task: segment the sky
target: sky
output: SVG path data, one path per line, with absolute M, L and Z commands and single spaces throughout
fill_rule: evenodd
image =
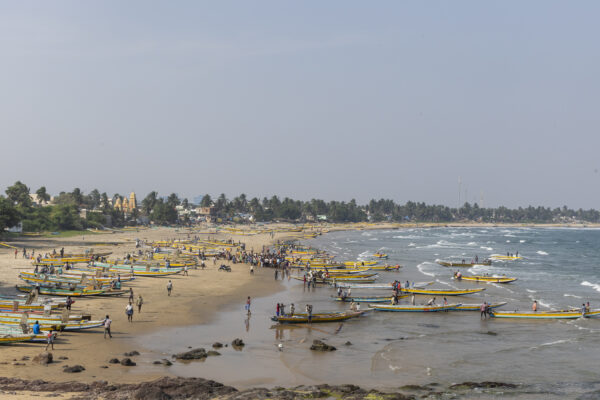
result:
M 401 203 L 411 200 L 453 206 L 468 200 L 487 207 L 543 206 L 600 209 L 600 115 L 598 111 L 600 56 L 598 49 L 600 2 L 529 1 L 486 2 L 474 1 L 219 1 L 53 1 L 0 1 L 0 136 L 3 150 L 0 159 L 0 191 L 20 179 L 34 191 L 43 184 L 52 195 L 78 187 L 86 193 L 95 188 L 107 194 L 136 192 L 140 198 L 152 190 L 193 198 L 201 194 L 263 196 L 367 202 L 370 198 L 389 198 Z

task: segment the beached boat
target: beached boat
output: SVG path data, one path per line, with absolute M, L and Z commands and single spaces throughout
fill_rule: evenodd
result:
M 385 296 L 332 296 L 336 301 L 349 302 L 354 302 L 381 303 L 391 303 L 395 296 L 389 296 L 387 295 Z M 404 298 L 410 295 L 399 295 L 398 298 Z
M 16 285 L 16 289 L 23 292 L 30 292 L 33 290 L 39 289 L 39 294 L 46 295 L 57 296 L 85 297 L 90 296 L 115 296 L 120 295 L 125 293 L 125 290 L 102 289 L 83 289 L 71 290 L 58 288 L 42 287 L 26 285 Z
M 482 304 L 461 304 L 461 305 L 457 307 L 452 311 L 480 311 L 480 309 Z M 507 304 L 507 302 L 500 302 L 496 303 L 492 303 L 488 304 L 488 310 L 492 310 L 503 306 Z
M 149 277 L 159 277 L 171 275 L 180 273 L 182 270 L 182 268 L 158 268 L 149 266 L 129 265 L 121 265 L 95 262 L 89 267 L 90 269 L 113 272 L 118 272 L 123 271 L 127 272 L 132 273 L 136 276 Z
M 48 302 L 36 301 L 28 304 L 26 299 L 20 298 L 2 298 L 0 301 L 0 311 L 33 311 L 56 310 L 65 307 L 66 305 L 64 301 L 60 302 L 53 302 L 55 301 Z
M 463 280 L 466 281 L 482 282 L 495 283 L 505 284 L 515 282 L 518 278 L 501 277 L 487 276 L 476 275 L 471 276 L 461 276 L 461 278 L 454 277 L 454 279 L 461 281 Z
M 370 278 L 355 277 L 349 276 L 345 276 L 343 277 L 321 278 L 314 278 L 316 283 L 321 283 L 332 284 L 340 282 L 347 283 L 349 282 L 354 283 L 363 283 L 363 284 L 375 282 L 377 276 Z M 293 279 L 301 281 L 305 281 L 303 276 L 292 276 Z
M 575 319 L 584 317 L 589 318 L 600 316 L 600 310 L 591 310 L 582 315 L 581 309 L 566 309 L 568 310 L 546 311 L 492 311 L 490 315 L 496 318 L 510 318 L 533 319 Z
M 0 332 L 0 344 L 8 344 L 20 342 L 24 342 L 32 340 L 36 335 L 32 334 L 27 334 L 9 333 L 3 334 L 5 333 Z
M 399 271 L 402 266 L 403 265 L 373 265 L 375 266 L 370 266 L 370 269 L 380 271 L 378 270 L 387 271 Z
M 337 287 L 343 288 L 356 289 L 365 289 L 386 290 L 393 290 L 393 282 L 377 284 L 364 284 L 348 283 L 344 282 L 337 284 Z M 431 281 L 429 282 L 418 282 L 411 284 L 411 288 L 422 288 L 433 284 L 435 282 Z
M 456 289 L 430 289 L 408 288 L 401 288 L 400 291 L 404 293 L 408 293 L 422 295 L 448 296 L 457 296 L 473 294 L 481 292 L 485 290 L 485 288 L 454 290 Z
M 431 312 L 450 311 L 455 309 L 462 304 L 458 303 L 457 304 L 439 305 L 401 305 L 369 304 L 369 307 L 377 311 L 383 311 L 406 312 Z
M 21 277 L 30 277 L 43 278 L 47 277 L 50 280 L 55 279 L 69 281 L 80 281 L 84 278 L 88 280 L 95 280 L 98 282 L 111 282 L 118 279 L 122 282 L 130 281 L 135 279 L 135 277 L 129 273 L 120 274 L 114 273 L 109 276 L 106 274 L 100 274 L 100 277 L 96 275 L 97 270 L 92 270 L 70 269 L 60 274 L 56 273 L 52 274 L 46 273 L 37 273 L 29 271 L 23 271 L 18 275 Z
M 41 331 L 57 330 L 60 331 L 77 331 L 96 328 L 103 326 L 103 321 L 100 320 L 94 321 L 83 320 L 79 321 L 69 321 L 65 322 L 59 321 L 45 321 L 39 320 L 40 328 Z M 17 329 L 21 327 L 22 322 L 19 320 L 15 320 L 0 318 L 0 327 L 7 326 Z M 30 318 L 24 323 L 32 328 L 36 320 L 35 318 Z
M 452 267 L 467 268 L 472 267 L 478 265 L 483 265 L 488 266 L 492 264 L 492 261 L 488 259 L 482 261 L 476 262 L 475 261 L 470 263 L 464 262 L 457 262 L 440 260 L 436 260 L 436 262 L 440 265 L 447 267 Z
M 302 313 L 291 315 L 278 316 L 274 316 L 270 319 L 275 322 L 284 323 L 316 323 L 335 322 L 344 321 L 353 318 L 361 316 L 365 311 L 346 311 L 348 312 L 343 312 L 321 313 L 313 314 L 311 319 L 309 322 L 308 314 Z
M 359 260 L 357 261 L 347 261 L 343 262 L 344 265 L 348 267 L 357 267 L 372 266 L 377 264 L 379 262 L 377 261 L 365 261 Z

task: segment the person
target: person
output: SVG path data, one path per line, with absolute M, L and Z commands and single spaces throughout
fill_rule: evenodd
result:
M 247 315 L 250 315 L 251 313 L 250 309 L 251 303 L 251 297 L 249 296 L 248 295 L 245 306 L 245 310 L 247 311 Z
M 106 315 L 106 317 L 103 322 L 104 330 L 104 339 L 106 339 L 106 335 L 108 334 L 109 338 L 111 338 L 112 340 L 111 329 L 110 331 L 112 321 L 109 317 L 109 315 Z
M 143 303 L 143 299 L 141 295 L 142 294 L 138 295 L 138 300 L 137 298 L 136 304 L 138 308 L 138 314 L 139 312 L 140 314 Z
M 283 303 L 281 303 L 280 308 L 280 314 L 281 316 L 285 316 L 285 304 Z
M 277 303 L 276 306 L 276 316 L 279 317 L 280 313 L 280 303 Z
M 312 309 L 313 311 L 312 305 L 307 304 L 306 309 L 307 314 L 308 318 L 308 323 L 311 323 L 312 321 Z
M 586 313 L 586 307 L 585 303 L 583 303 L 581 309 L 582 318 L 583 317 L 585 317 Z
M 17 257 L 18 251 L 16 247 L 14 252 L 15 260 Z
M 37 335 L 40 334 L 40 326 L 39 321 L 35 321 L 35 322 L 32 328 L 33 330 L 33 334 Z
M 487 318 L 486 311 L 487 307 L 487 303 L 485 301 L 480 307 L 480 319 L 485 319 Z
M 447 306 L 448 304 L 446 297 L 443 298 L 444 302 L 443 301 L 444 306 Z
M 133 306 L 131 300 L 127 305 L 125 310 L 128 320 L 128 322 L 133 322 L 133 313 L 134 311 Z
M 479 259 L 478 260 L 478 255 L 476 255 L 475 258 L 475 263 L 478 263 Z
M 251 263 L 250 268 L 250 274 L 254 274 L 254 267 Z
M 52 350 L 54 350 L 54 346 L 53 346 L 55 335 L 54 331 L 52 329 L 48 332 L 47 337 L 47 345 L 45 349 L 47 352 L 49 346 Z
M 589 314 L 590 310 L 590 302 L 588 301 L 586 305 L 586 312 L 588 312 Z
M 462 279 L 462 275 L 460 271 L 457 271 L 456 276 L 457 280 L 461 280 Z
M 173 285 L 171 280 L 169 280 L 169 282 L 167 284 L 167 288 L 168 296 L 171 296 L 171 293 Z
M 185 276 L 189 276 L 188 273 L 188 266 L 186 265 L 184 265 L 183 274 Z
M 415 296 L 415 295 L 414 292 L 411 296 L 411 302 L 414 307 L 415 304 L 415 299 L 416 301 Z
M 427 304 L 428 306 L 435 305 L 435 300 L 436 298 L 434 297 L 428 301 Z
M 290 316 L 293 316 L 295 311 L 295 308 L 294 303 L 291 303 L 290 308 Z
M 71 297 L 72 296 L 67 296 L 67 298 L 65 302 L 67 311 L 68 310 L 71 310 L 71 307 L 74 302 Z
M 532 311 L 536 312 L 538 308 L 538 304 L 537 300 L 534 300 L 533 304 L 532 305 Z
M 129 299 L 127 300 L 131 303 L 133 303 L 134 299 L 134 295 L 133 290 L 130 286 L 129 295 Z

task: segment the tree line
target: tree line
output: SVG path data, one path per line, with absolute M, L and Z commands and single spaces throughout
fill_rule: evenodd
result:
M 153 223 L 159 225 L 189 225 L 195 220 L 195 206 L 212 207 L 213 214 L 225 220 L 265 222 L 278 220 L 296 222 L 316 221 L 341 222 L 389 221 L 394 222 L 431 222 L 446 223 L 472 221 L 496 223 L 552 223 L 571 222 L 600 223 L 600 212 L 596 210 L 570 209 L 565 206 L 561 208 L 533 207 L 510 209 L 506 207 L 484 208 L 467 202 L 458 208 L 409 201 L 404 204 L 398 204 L 389 199 L 372 200 L 364 205 L 360 205 L 353 199 L 348 202 L 313 199 L 309 201 L 295 200 L 286 197 L 282 200 L 277 196 L 248 199 L 244 193 L 229 200 L 224 193 L 214 199 L 209 195 L 203 196 L 200 204 L 195 205 L 173 193 L 165 197 L 159 196 L 158 192 L 152 191 L 143 199 L 138 207 L 129 212 L 113 208 L 117 200 L 124 198 L 117 193 L 110 197 L 96 189 L 85 195 L 78 187 L 69 192 L 61 192 L 50 201 L 51 197 L 43 186 L 36 190 L 37 204 L 32 201 L 30 188 L 19 181 L 5 190 L 6 196 L 0 196 L 0 228 L 4 229 L 22 223 L 24 231 L 34 232 L 38 231 L 73 230 L 104 227 L 109 224 L 116 227 L 140 223 Z M 190 210 L 184 213 L 178 212 L 178 205 L 181 210 Z M 87 210 L 84 216 L 79 212 L 83 209 Z

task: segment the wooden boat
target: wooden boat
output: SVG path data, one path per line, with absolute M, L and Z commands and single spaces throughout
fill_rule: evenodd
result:
M 110 281 L 96 281 L 92 279 L 88 281 L 86 280 L 82 283 L 81 279 L 77 280 L 73 279 L 61 278 L 49 277 L 47 276 L 41 277 L 22 275 L 21 274 L 20 278 L 27 283 L 35 285 L 38 284 L 41 286 L 51 287 L 55 287 L 58 285 L 64 287 L 68 287 L 72 289 L 80 288 L 84 288 L 90 286 L 98 288 L 107 288 L 111 286 L 112 282 Z
M 369 267 L 373 270 L 392 271 L 399 271 L 402 266 L 403 265 L 393 265 L 395 266 L 389 265 L 375 265 Z
M 459 278 L 454 277 L 454 279 L 461 281 L 470 281 L 481 282 L 496 283 L 505 284 L 515 282 L 518 278 L 499 277 L 475 275 L 474 275 L 472 276 L 462 276 Z
M 346 282 L 337 284 L 337 286 L 341 288 L 358 289 L 366 289 L 387 290 L 392 290 L 393 286 L 393 282 L 378 284 L 365 284 L 345 283 Z M 433 284 L 433 280 L 429 282 L 417 282 L 410 287 L 415 288 L 422 288 Z
M 381 259 L 387 259 L 388 257 L 388 255 L 384 253 L 377 252 L 373 254 L 373 258 L 374 257 Z
M 89 268 L 92 269 L 104 271 L 117 272 L 123 271 L 127 272 L 132 273 L 136 276 L 153 277 L 158 277 L 171 275 L 180 273 L 182 270 L 182 268 L 157 268 L 149 266 L 125 265 L 115 265 L 104 263 L 99 263 L 97 262 L 92 264 Z
M 344 312 L 321 313 L 313 314 L 310 322 L 306 313 L 301 313 L 292 315 L 278 316 L 280 317 L 274 316 L 270 319 L 275 322 L 284 323 L 316 323 L 335 322 L 344 321 L 353 318 L 361 316 L 365 311 L 348 311 Z
M 77 331 L 96 328 L 103 326 L 103 321 L 99 320 L 95 321 L 88 321 L 86 320 L 61 322 L 63 321 L 45 321 L 39 320 L 40 328 L 41 331 L 57 330 L 58 331 Z M 16 329 L 21 328 L 23 323 L 19 320 L 13 320 L 0 318 L 0 327 L 7 326 Z M 27 320 L 24 324 L 32 328 L 37 318 Z
M 8 344 L 20 342 L 24 342 L 29 341 L 35 337 L 37 335 L 29 334 L 22 334 L 15 333 L 13 334 L 9 333 L 5 333 L 7 334 L 0 333 L 0 344 Z
M 348 276 L 346 277 L 320 278 L 315 278 L 316 283 L 322 283 L 331 284 L 341 282 L 363 283 L 363 284 L 375 282 L 376 278 L 368 278 L 352 277 Z M 292 278 L 296 280 L 303 281 L 305 277 L 301 276 L 292 276 Z
M 454 267 L 467 268 L 472 267 L 478 265 L 483 265 L 488 266 L 492 264 L 492 261 L 488 259 L 478 262 L 469 263 L 457 262 L 438 260 L 436 260 L 437 263 L 443 266 L 450 267 Z
M 128 274 L 118 274 L 114 273 L 109 276 L 97 276 L 96 274 L 97 270 L 69 270 L 60 274 L 38 273 L 26 271 L 20 272 L 19 276 L 23 279 L 23 277 L 34 278 L 39 278 L 43 279 L 46 278 L 51 281 L 54 280 L 67 282 L 68 281 L 81 282 L 84 278 L 90 281 L 94 280 L 98 282 L 111 282 L 118 279 L 122 282 L 130 281 L 135 279 L 134 275 Z
M 457 307 L 452 311 L 480 311 L 481 305 L 482 304 L 461 304 L 461 305 Z M 503 306 L 507 304 L 507 302 L 500 302 L 496 303 L 492 303 L 488 304 L 488 310 L 492 310 Z
M 494 311 L 489 314 L 496 318 L 510 318 L 533 319 L 576 319 L 584 317 L 589 318 L 600 316 L 600 310 L 591 310 L 583 315 L 580 309 L 566 309 L 568 310 L 548 311 Z
M 82 289 L 72 290 L 57 288 L 42 287 L 25 285 L 16 285 L 17 290 L 24 292 L 30 292 L 33 290 L 39 290 L 39 294 L 45 295 L 58 296 L 84 297 L 91 296 L 115 296 L 120 295 L 125 293 L 125 290 L 100 289 Z
M 56 310 L 60 308 L 65 307 L 66 304 L 63 302 L 59 303 L 53 302 L 45 303 L 39 302 L 32 302 L 28 305 L 25 299 L 16 299 L 14 300 L 0 300 L 0 311 L 43 311 L 47 309 Z
M 481 292 L 486 288 L 468 289 L 461 290 L 447 289 L 430 289 L 408 288 L 400 288 L 401 292 L 422 295 L 448 296 L 457 296 L 473 294 Z
M 377 261 L 360 261 L 356 260 L 358 261 L 347 261 L 343 262 L 344 265 L 348 267 L 352 267 L 354 266 L 358 267 L 371 266 L 375 265 L 379 262 Z
M 519 260 L 523 258 L 524 257 L 518 256 L 510 256 L 495 254 L 494 254 L 490 256 L 491 259 L 502 260 L 510 261 L 511 260 Z
M 369 304 L 369 307 L 377 311 L 383 311 L 406 312 L 431 312 L 450 311 L 455 309 L 462 304 L 458 303 L 457 304 L 439 305 L 401 305 Z
M 30 330 L 28 326 L 25 330 L 28 332 L 23 332 L 24 330 L 22 326 L 16 327 L 12 326 L 0 325 L 0 337 L 3 337 L 14 336 L 12 337 L 26 335 L 31 336 L 31 339 L 24 341 L 27 342 L 42 342 L 47 343 L 47 333 L 33 334 L 31 328 Z
M 332 296 L 336 301 L 349 302 L 353 302 L 358 303 L 356 302 L 379 303 L 391 303 L 395 296 L 391 296 L 385 295 L 387 296 L 345 296 L 347 297 L 339 296 Z M 404 298 L 410 295 L 399 295 L 398 298 Z

